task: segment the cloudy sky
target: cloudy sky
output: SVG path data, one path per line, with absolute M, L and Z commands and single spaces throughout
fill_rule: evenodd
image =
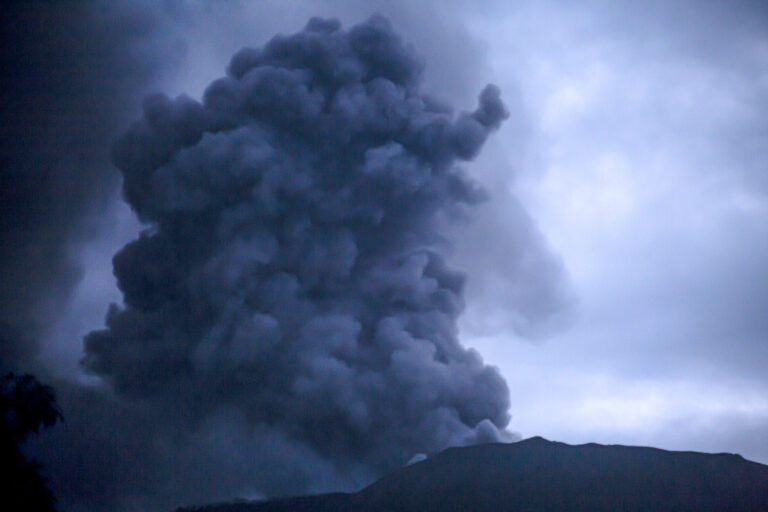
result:
M 768 174 L 768 8 L 760 2 L 497 1 L 477 2 L 319 2 L 81 2 L 63 8 L 47 2 L 24 4 L 5 14 L 3 60 L 14 72 L 4 76 L 2 175 L 3 220 L 2 354 L 6 368 L 36 372 L 65 387 L 71 386 L 98 387 L 100 376 L 82 371 L 83 336 L 103 326 L 108 305 L 124 300 L 112 274 L 112 256 L 144 229 L 120 195 L 120 176 L 110 161 L 110 145 L 141 113 L 142 98 L 153 92 L 201 98 L 206 86 L 223 74 L 232 55 L 243 46 L 261 46 L 277 33 L 300 32 L 311 16 L 336 17 L 347 28 L 377 12 L 389 17 L 396 32 L 414 46 L 426 65 L 421 90 L 460 111 L 474 111 L 478 94 L 487 83 L 497 84 L 510 115 L 474 161 L 460 164 L 486 191 L 487 199 L 446 228 L 448 262 L 468 275 L 464 312 L 458 319 L 460 341 L 499 369 L 509 388 L 510 431 L 524 437 L 539 435 L 558 441 L 649 445 L 671 449 L 740 453 L 747 458 L 768 464 Z M 208 443 L 183 460 L 202 460 L 212 445 L 237 453 L 237 436 L 220 427 L 203 427 L 203 436 L 229 439 Z M 155 503 L 219 497 L 216 493 L 166 492 Z M 106 504 L 109 499 L 97 495 L 89 503 Z

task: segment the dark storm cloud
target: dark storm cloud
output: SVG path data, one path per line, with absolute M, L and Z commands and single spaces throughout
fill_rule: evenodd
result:
M 531 163 L 524 160 L 535 144 L 531 115 L 517 84 L 507 81 L 504 86 L 504 101 L 515 114 L 504 123 L 498 136 L 493 138 L 472 167 L 472 174 L 488 192 L 488 200 L 472 211 L 471 218 L 457 229 L 445 230 L 455 249 L 450 263 L 467 275 L 466 309 L 460 324 L 465 339 L 481 334 L 511 330 L 518 336 L 541 339 L 563 329 L 571 315 L 574 303 L 565 268 L 550 248 L 531 217 L 524 212 L 511 189 L 515 178 Z M 287 11 L 281 2 L 260 2 L 257 11 L 248 3 L 228 3 L 229 9 L 206 9 L 205 23 L 194 22 L 194 36 L 189 39 L 190 55 L 196 55 L 179 74 L 185 86 L 176 86 L 175 91 L 193 92 L 196 97 L 218 73 L 219 64 L 241 47 L 243 41 L 266 40 L 278 23 L 281 30 L 293 31 L 306 23 L 306 13 L 334 17 L 351 24 L 369 16 L 375 8 L 392 20 L 398 31 L 427 58 L 421 89 L 450 105 L 473 105 L 477 92 L 494 72 L 487 57 L 500 41 L 470 36 L 468 22 L 478 11 L 460 2 L 403 1 L 363 2 L 357 0 L 328 2 L 307 0 L 293 3 L 296 8 Z M 186 19 L 200 18 L 201 14 L 186 6 Z
M 103 208 L 115 191 L 119 176 L 110 168 L 109 148 L 118 124 L 128 116 L 130 105 L 151 71 L 151 61 L 129 45 L 150 35 L 151 22 L 142 14 L 90 2 L 13 2 L 3 6 L 0 51 L 0 120 L 0 276 L 0 368 L 34 369 L 41 335 L 48 329 L 82 272 L 69 248 L 73 242 L 93 235 L 97 224 L 94 214 Z
M 124 178 L 124 196 L 140 217 L 153 226 L 115 255 L 114 267 L 125 305 L 110 307 L 106 329 L 87 335 L 85 369 L 106 379 L 120 396 L 153 404 L 159 412 L 200 428 L 221 410 L 233 410 L 250 425 L 262 425 L 334 462 L 362 462 L 378 471 L 405 463 L 416 452 L 432 452 L 451 445 L 498 439 L 508 420 L 508 389 L 497 371 L 457 342 L 456 319 L 462 308 L 463 276 L 447 267 L 443 258 L 444 245 L 436 217 L 478 202 L 483 194 L 455 163 L 475 157 L 487 136 L 508 116 L 494 85 L 483 89 L 476 111 L 456 116 L 418 91 L 423 63 L 381 17 L 375 17 L 344 32 L 336 21 L 312 19 L 300 34 L 275 37 L 262 48 L 244 48 L 231 59 L 227 76 L 212 83 L 200 102 L 184 97 L 152 96 L 145 101 L 143 118 L 118 141 L 113 157 Z
M 406 45 L 377 46 L 358 37 L 358 53 L 347 63 L 319 58 L 302 73 L 300 60 L 273 63 L 261 82 L 236 66 L 251 67 L 255 53 L 247 51 L 202 101 L 151 97 L 137 130 L 148 129 L 150 146 L 116 154 L 171 162 L 126 180 L 125 194 L 153 229 L 114 258 L 126 304 L 110 316 L 116 343 L 90 350 L 88 367 L 117 386 L 87 385 L 41 373 L 75 374 L 51 349 L 66 345 L 72 357 L 81 340 L 61 333 L 85 332 L 98 326 L 87 311 L 96 302 L 101 317 L 112 281 L 84 265 L 109 258 L 126 234 L 106 231 L 114 219 L 98 211 L 106 203 L 114 213 L 118 175 L 109 165 L 109 147 L 145 94 L 157 89 L 199 91 L 242 42 L 262 41 L 279 29 L 293 31 L 315 12 L 352 21 L 370 16 L 371 6 L 363 2 L 308 2 L 288 12 L 282 3 L 260 3 L 256 16 L 248 3 L 218 3 L 38 2 L 5 9 L 3 62 L 17 73 L 4 76 L 3 156 L 25 165 L 3 167 L 3 250 L 3 334 L 2 360 L 12 367 L 34 368 L 55 389 L 66 421 L 30 446 L 45 469 L 64 510 L 162 510 L 249 495 L 354 489 L 372 480 L 384 466 L 403 463 L 417 452 L 452 444 L 495 439 L 507 421 L 507 390 L 497 373 L 457 344 L 455 320 L 462 307 L 463 278 L 443 262 L 444 234 L 461 243 L 442 221 L 479 198 L 477 187 L 450 163 L 472 157 L 503 111 L 492 87 L 476 112 L 456 117 L 425 96 L 436 93 L 444 103 L 468 104 L 488 74 L 480 44 L 466 33 L 462 17 L 443 4 L 392 2 L 379 6 L 428 57 L 426 68 Z M 502 245 L 529 262 L 542 254 L 515 212 L 512 225 L 489 236 L 468 237 L 483 255 Z M 519 268 L 535 268 L 495 256 L 478 265 L 465 258 L 467 273 L 519 286 Z M 270 102 L 255 93 L 279 82 L 290 94 Z M 340 92 L 331 112 L 313 113 L 313 101 L 326 102 L 334 87 Z M 237 195 L 257 175 L 263 195 L 249 199 Z M 300 181 L 331 167 L 344 172 L 314 183 Z M 370 81 L 364 66 L 378 62 L 386 80 Z M 517 288 L 505 310 L 525 309 Z M 268 384 L 265 393 L 250 393 L 259 378 Z M 72 328 L 45 334 L 57 321 Z M 391 50 L 400 56 L 393 61 L 381 60 Z M 238 286 L 252 279 L 259 289 Z M 329 130 L 320 118 L 338 122 Z M 314 427 L 340 425 L 339 431 Z M 295 164 L 289 174 L 276 171 Z M 185 312 L 187 303 L 202 309 Z M 95 236 L 99 244 L 81 244 Z

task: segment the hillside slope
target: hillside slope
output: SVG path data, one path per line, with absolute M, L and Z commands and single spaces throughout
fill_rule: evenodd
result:
M 343 512 L 347 511 L 458 512 L 490 511 L 495 512 L 589 512 L 605 511 L 642 512 L 768 512 L 768 466 L 748 461 L 738 455 L 667 451 L 653 448 L 589 444 L 574 446 L 536 438 L 510 444 L 491 444 L 449 449 L 426 460 L 398 470 L 355 494 L 335 494 L 276 499 L 264 502 L 215 505 L 185 510 L 205 512 Z

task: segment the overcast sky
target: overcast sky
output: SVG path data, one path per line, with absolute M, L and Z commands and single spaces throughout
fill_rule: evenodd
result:
M 223 75 L 231 55 L 243 46 L 260 46 L 276 33 L 298 32 L 311 16 L 337 17 L 345 28 L 379 11 L 391 19 L 394 29 L 414 46 L 426 64 L 423 90 L 465 112 L 475 109 L 479 90 L 488 82 L 498 85 L 511 117 L 491 136 L 478 160 L 461 165 L 486 188 L 488 199 L 445 233 L 452 245 L 450 262 L 468 275 L 465 310 L 459 321 L 461 343 L 478 350 L 487 364 L 498 367 L 510 389 L 510 432 L 574 443 L 590 442 L 648 445 L 671 449 L 739 453 L 751 460 L 768 463 L 768 165 L 768 6 L 762 2 L 652 1 L 322 2 L 306 1 L 114 3 L 81 4 L 82 13 L 63 18 L 63 9 L 45 8 L 39 26 L 6 35 L 22 41 L 36 30 L 52 44 L 69 40 L 64 27 L 91 37 L 63 54 L 54 74 L 68 77 L 62 90 L 93 97 L 93 105 L 81 99 L 62 115 L 84 118 L 82 132 L 100 126 L 85 149 L 62 141 L 54 150 L 69 159 L 59 165 L 59 188 L 76 190 L 62 199 L 71 227 L 43 223 L 40 237 L 61 260 L 58 287 L 33 284 L 29 297 L 56 296 L 28 317 L 47 320 L 36 335 L 42 344 L 31 369 L 86 383 L 96 378 L 81 373 L 82 337 L 103 325 L 108 303 L 123 301 L 112 274 L 112 256 L 143 229 L 119 195 L 118 175 L 108 160 L 109 142 L 140 115 L 141 98 L 152 91 L 200 98 L 207 84 Z M 4 219 L 4 240 L 17 241 L 22 255 L 35 236 L 15 232 Z M 83 94 L 76 73 L 91 69 L 98 87 Z M 9 319 L 16 311 L 5 305 L 2 338 L 19 329 Z M 28 361 L 20 350 L 3 348 L 8 361 Z M 55 126 L 45 132 L 60 141 L 67 129 Z M 99 187 L 97 191 L 73 183 L 82 176 Z M 19 255 L 3 254 L 2 266 L 7 274 L 11 260 Z M 67 168 L 88 165 L 94 177 Z M 31 44 L 18 46 L 33 55 L 41 52 Z M 83 200 L 91 206 L 67 207 Z
M 766 201 L 766 114 L 768 78 L 768 13 L 764 4 L 744 2 L 727 5 L 715 2 L 584 3 L 536 3 L 471 19 L 469 32 L 485 41 L 489 65 L 503 90 L 518 90 L 531 128 L 525 149 L 529 157 L 516 165 L 513 189 L 568 270 L 578 302 L 572 327 L 549 339 L 531 345 L 501 332 L 473 340 L 490 360 L 498 362 L 513 391 L 513 425 L 525 435 L 536 433 L 561 440 L 647 444 L 669 448 L 738 452 L 754 460 L 768 462 L 768 397 L 764 367 L 768 361 L 767 283 L 768 205 Z

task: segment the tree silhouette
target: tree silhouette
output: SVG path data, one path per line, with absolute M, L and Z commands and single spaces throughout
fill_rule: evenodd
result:
M 24 442 L 31 434 L 37 434 L 42 428 L 54 425 L 62 416 L 56 405 L 53 388 L 42 384 L 32 375 L 17 375 L 9 373 L 0 377 L 0 470 L 4 476 L 0 480 L 0 509 L 17 511 L 55 511 L 55 498 L 47 486 L 46 481 L 40 472 L 41 466 L 33 460 L 28 460 L 20 450 Z

